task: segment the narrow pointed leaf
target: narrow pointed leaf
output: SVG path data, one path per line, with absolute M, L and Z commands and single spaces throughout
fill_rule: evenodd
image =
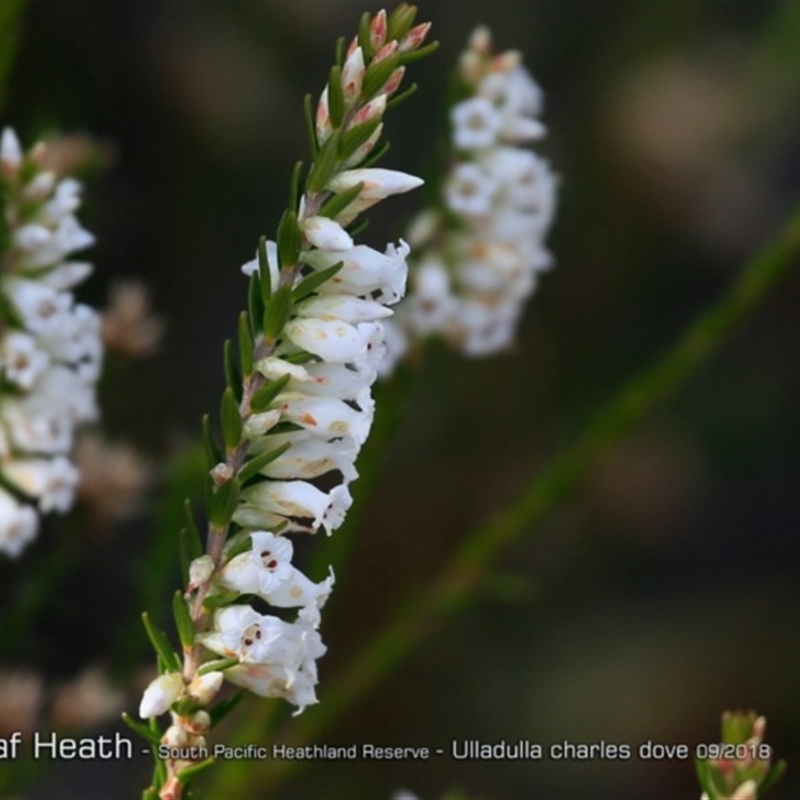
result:
M 241 371 L 245 379 L 251 376 L 253 369 L 253 342 L 250 325 L 247 312 L 241 312 L 239 317 L 238 326 L 238 334 L 239 356 Z
M 363 189 L 363 182 L 360 182 L 346 190 L 334 195 L 327 200 L 320 209 L 319 216 L 328 217 L 334 219 L 355 200 Z
M 242 484 L 259 473 L 263 468 L 276 459 L 290 448 L 292 443 L 288 442 L 279 447 L 267 452 L 259 454 L 243 465 L 238 474 L 238 478 Z
M 194 643 L 195 631 L 187 606 L 181 591 L 177 589 L 173 597 L 173 613 L 180 640 L 184 650 L 189 650 Z
M 152 644 L 157 654 L 162 660 L 169 671 L 180 671 L 180 664 L 165 634 L 154 626 L 151 621 L 147 612 L 142 613 L 142 619 L 145 629 Z
M 238 504 L 240 491 L 239 483 L 235 477 L 218 488 L 213 494 L 211 498 L 209 513 L 209 517 L 213 525 L 218 528 L 223 528 L 229 524 Z
M 280 378 L 266 383 L 255 392 L 250 403 L 251 410 L 257 413 L 266 410 L 288 383 L 290 379 L 290 375 L 285 375 Z
M 124 711 L 121 716 L 124 723 L 136 733 L 150 743 L 156 745 L 160 744 L 161 735 L 155 733 L 146 725 L 133 718 Z
M 229 454 L 234 451 L 241 441 L 243 429 L 243 424 L 238 402 L 235 397 L 233 389 L 229 386 L 223 394 L 220 410 L 221 423 L 226 450 Z
M 315 291 L 319 287 L 330 279 L 341 270 L 344 262 L 339 262 L 323 270 L 313 272 L 308 275 L 299 282 L 293 291 L 293 298 L 296 303 L 305 298 Z

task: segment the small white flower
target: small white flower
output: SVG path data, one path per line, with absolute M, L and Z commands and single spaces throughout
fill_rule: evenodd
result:
M 3 337 L 0 349 L 0 364 L 6 377 L 24 389 L 31 389 L 37 377 L 47 368 L 49 361 L 47 353 L 38 348 L 36 339 L 28 334 L 16 331 L 10 331 Z
M 453 126 L 453 145 L 460 150 L 469 150 L 489 147 L 495 144 L 503 120 L 491 102 L 483 97 L 475 97 L 457 104 L 451 111 L 451 122 Z
M 490 212 L 497 185 L 489 173 L 476 163 L 461 163 L 453 170 L 445 188 L 445 195 L 448 207 L 456 213 L 478 216 L 484 215 Z

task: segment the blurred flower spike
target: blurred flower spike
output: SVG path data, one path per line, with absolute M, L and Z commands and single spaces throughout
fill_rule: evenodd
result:
M 508 347 L 513 341 L 523 306 L 536 285 L 539 273 L 551 267 L 552 259 L 543 242 L 554 216 L 557 182 L 546 161 L 522 145 L 543 137 L 541 89 L 522 65 L 519 52 L 511 51 L 492 56 L 490 33 L 483 26 L 474 32 L 459 64 L 457 79 L 461 99 L 451 109 L 450 167 L 436 206 L 425 210 L 411 223 L 407 237 L 414 251 L 409 280 L 409 291 L 387 331 L 388 354 L 380 370 L 387 376 L 415 343 L 439 336 L 460 352 L 473 357 L 490 355 Z
M 773 764 L 771 747 L 764 741 L 766 719 L 752 711 L 725 712 L 722 718 L 722 742 L 718 744 L 704 746 L 708 751 L 709 757 L 696 759 L 696 767 L 702 791 L 701 800 L 756 800 L 764 797 L 765 792 L 778 781 L 785 771 L 787 765 L 783 760 Z
M 41 143 L 24 153 L 14 131 L 6 127 L 0 140 L 0 485 L 0 552 L 16 558 L 38 532 L 39 513 L 66 512 L 72 506 L 79 475 L 70 458 L 75 427 L 97 417 L 95 390 L 102 358 L 99 315 L 89 307 L 75 302 L 71 290 L 91 273 L 89 263 L 67 260 L 72 253 L 93 244 L 94 238 L 79 223 L 74 215 L 80 204 L 81 184 L 70 178 L 58 180 L 55 173 L 45 168 L 48 149 Z

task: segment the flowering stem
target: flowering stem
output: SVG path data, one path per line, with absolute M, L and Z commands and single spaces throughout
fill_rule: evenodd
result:
M 768 294 L 797 262 L 800 255 L 800 206 L 777 237 L 756 254 L 726 294 L 692 323 L 678 342 L 658 362 L 632 379 L 589 423 L 582 437 L 548 468 L 528 480 L 516 500 L 474 530 L 427 589 L 415 585 L 380 632 L 347 662 L 338 677 L 328 681 L 324 701 L 314 713 L 294 722 L 284 741 L 292 747 L 318 741 L 321 734 L 336 722 L 445 621 L 482 595 L 476 589 L 489 573 L 491 560 L 530 531 L 580 485 L 598 459 L 651 411 L 657 403 L 688 380 L 723 341 Z M 278 760 L 257 765 L 260 792 L 269 792 L 298 765 L 292 760 Z M 244 787 L 238 786 L 235 770 L 221 770 L 219 785 L 233 795 Z M 254 715 L 236 737 L 253 741 L 259 737 L 259 719 Z M 257 778 L 250 772 L 248 783 Z

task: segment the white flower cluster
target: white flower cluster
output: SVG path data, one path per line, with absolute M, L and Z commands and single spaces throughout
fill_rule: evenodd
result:
M 423 180 L 397 171 L 359 166 L 378 142 L 388 98 L 398 89 L 405 70 L 400 57 L 422 44 L 430 24 L 411 27 L 414 9 L 402 5 L 391 19 L 382 10 L 368 22 L 367 37 L 354 39 L 320 98 L 316 113 L 314 143 L 318 149 L 304 192 L 279 226 L 277 242 L 269 241 L 243 269 L 265 304 L 265 321 L 285 302 L 288 311 L 275 332 L 267 323 L 253 335 L 252 374 L 245 365 L 241 403 L 228 415 L 225 457 L 210 470 L 217 499 L 232 486 L 237 487 L 235 506 L 217 531 L 232 531 L 218 556 L 211 547 L 191 564 L 187 597 L 215 609 L 198 632 L 194 642 L 229 661 L 217 669 L 215 662 L 184 664 L 183 676 L 160 675 L 146 691 L 140 710 L 141 717 L 157 716 L 187 695 L 193 698 L 199 676 L 210 682 L 215 674 L 264 697 L 284 697 L 301 711 L 316 700 L 317 660 L 326 650 L 318 631 L 320 612 L 332 589 L 333 574 L 317 584 L 292 565 L 293 543 L 285 534 L 324 531 L 329 535 L 341 525 L 352 501 L 348 486 L 357 476 L 355 461 L 371 427 L 375 405 L 370 392 L 385 352 L 383 323 L 406 290 L 408 244 L 387 245 L 384 252 L 356 243 L 346 228 L 365 210 L 385 198 L 417 188 Z M 199 743 L 197 730 L 174 714 L 165 738 Z M 250 602 L 253 597 L 277 609 L 298 609 L 294 621 L 258 611 Z
M 520 145 L 542 137 L 546 131 L 538 118 L 542 109 L 542 91 L 521 64 L 520 54 L 514 50 L 492 57 L 489 31 L 481 27 L 474 32 L 459 64 L 459 77 L 468 96 L 451 109 L 453 165 L 443 185 L 442 210 L 425 210 L 412 223 L 407 236 L 417 256 L 411 266 L 408 294 L 389 327 L 389 353 L 380 371 L 388 375 L 413 342 L 435 334 L 469 356 L 490 355 L 512 343 L 524 303 L 535 287 L 538 274 L 549 267 L 553 261 L 543 242 L 554 215 L 557 182 L 546 160 Z
M 30 503 L 35 501 L 39 512 L 65 512 L 71 507 L 79 475 L 69 457 L 76 425 L 96 418 L 95 385 L 99 374 L 102 354 L 99 317 L 91 308 L 75 302 L 71 290 L 91 272 L 90 264 L 66 260 L 70 254 L 93 243 L 93 236 L 81 227 L 74 214 L 80 204 L 81 184 L 69 178 L 58 181 L 54 173 L 42 167 L 47 152 L 41 143 L 25 154 L 14 132 L 6 127 L 0 139 L 0 392 L 0 551 L 15 558 L 35 536 L 38 529 L 38 513 Z

